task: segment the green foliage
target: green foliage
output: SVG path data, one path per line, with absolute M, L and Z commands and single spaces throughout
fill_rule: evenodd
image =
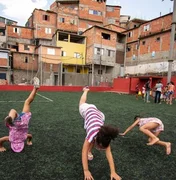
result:
M 37 95 L 31 106 L 32 118 L 30 123 L 29 132 L 33 134 L 33 146 L 25 146 L 23 153 L 13 153 L 8 142 L 3 145 L 7 148 L 7 152 L 0 153 L 0 180 L 83 180 L 83 175 L 81 159 L 81 154 L 82 146 L 85 136 L 85 132 L 83 128 L 83 120 L 79 114 L 78 107 L 79 99 L 82 93 L 80 92 L 38 92 L 42 95 L 53 100 L 53 103 Z M 106 118 L 105 123 L 117 126 L 121 132 L 131 124 L 135 115 L 142 115 L 146 117 L 151 116 L 160 118 L 165 125 L 165 131 L 160 135 L 161 140 L 172 142 L 172 147 L 173 151 L 171 155 L 167 156 L 163 147 L 157 146 L 147 146 L 147 137 L 140 133 L 137 127 L 132 131 L 127 134 L 125 138 L 119 137 L 112 143 L 112 150 L 117 172 L 125 180 L 175 180 L 176 176 L 175 168 L 176 164 L 175 140 L 176 136 L 176 117 L 175 112 L 176 106 L 174 103 L 172 106 L 164 104 L 144 103 L 142 99 L 136 100 L 134 96 L 128 95 L 121 95 L 110 93 L 96 93 L 90 92 L 88 95 L 88 103 L 93 103 L 105 114 Z M 1 119 L 0 126 L 0 137 L 4 136 L 8 134 L 8 130 L 4 125 L 3 120 L 11 108 L 15 108 L 19 112 L 22 110 L 23 102 L 30 92 L 0 92 L 0 115 Z M 89 163 L 90 170 L 93 175 L 95 180 L 109 180 L 109 166 L 104 153 L 93 149 L 94 160 Z

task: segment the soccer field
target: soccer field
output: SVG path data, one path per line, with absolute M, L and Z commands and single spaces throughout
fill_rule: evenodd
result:
M 85 132 L 83 128 L 83 121 L 78 110 L 78 104 L 82 92 L 39 92 L 31 106 L 32 118 L 29 127 L 29 131 L 33 136 L 33 146 L 25 146 L 25 149 L 20 153 L 11 152 L 9 143 L 4 143 L 5 148 L 7 148 L 6 152 L 0 153 L 0 180 L 83 180 L 83 174 L 81 158 L 81 151 L 85 136 Z M 165 131 L 160 135 L 160 139 L 164 141 L 170 141 L 172 144 L 172 151 L 171 155 L 167 156 L 163 147 L 155 145 L 153 146 L 147 146 L 147 137 L 139 131 L 136 127 L 124 137 L 119 137 L 111 143 L 112 147 L 112 151 L 116 167 L 117 172 L 122 178 L 122 180 L 175 180 L 176 178 L 176 127 L 176 100 L 172 106 L 164 104 L 144 103 L 142 99 L 136 100 L 134 96 L 130 95 L 121 95 L 113 93 L 103 93 L 89 92 L 87 102 L 94 104 L 105 114 L 106 119 L 104 124 L 111 124 L 119 127 L 120 132 L 123 132 L 133 121 L 134 116 L 139 114 L 145 117 L 151 116 L 160 118 L 163 122 L 165 126 Z M 0 126 L 0 137 L 8 135 L 8 130 L 5 126 L 3 120 L 7 115 L 10 109 L 13 108 L 21 112 L 25 98 L 27 98 L 29 92 L 0 92 L 0 115 L 1 119 Z M 106 180 L 110 179 L 109 166 L 103 151 L 93 150 L 94 160 L 88 163 L 90 170 L 95 180 Z

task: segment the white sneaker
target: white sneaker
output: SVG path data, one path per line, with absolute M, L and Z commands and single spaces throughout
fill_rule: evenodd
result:
M 34 77 L 33 80 L 33 84 L 35 88 L 40 88 L 40 80 L 36 77 Z
M 89 88 L 90 87 L 86 86 L 83 88 L 83 92 L 85 90 L 89 90 Z

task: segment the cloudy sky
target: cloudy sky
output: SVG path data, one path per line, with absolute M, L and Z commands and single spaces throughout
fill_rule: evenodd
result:
M 160 12 L 162 16 L 163 15 L 169 13 L 173 10 L 173 1 L 169 0 L 163 0 L 165 1 L 159 0 L 107 0 L 107 4 L 110 5 L 119 5 L 122 7 L 121 10 L 121 15 L 129 15 L 133 18 L 140 18 L 149 20 L 160 16 Z M 0 0 L 0 16 L 1 16 L 14 20 L 18 22 L 18 25 L 24 25 L 31 14 L 35 8 L 45 9 L 43 10 L 49 9 L 49 6 L 56 0 Z

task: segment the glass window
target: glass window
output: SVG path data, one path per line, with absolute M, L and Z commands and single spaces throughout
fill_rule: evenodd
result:
M 45 33 L 47 34 L 51 34 L 51 28 L 45 28 Z
M 47 54 L 51 55 L 55 55 L 55 49 L 53 48 L 47 48 Z
M 59 22 L 64 23 L 65 22 L 65 18 L 61 17 L 60 19 L 59 17 Z
M 65 51 L 61 51 L 61 56 L 66 56 L 66 52 Z
M 14 27 L 13 30 L 14 33 L 19 33 L 20 32 L 20 28 Z
M 28 45 L 25 44 L 24 46 L 24 50 L 30 50 Z
M 74 52 L 74 57 L 76 58 L 80 58 L 81 57 L 80 53 L 76 52 Z

